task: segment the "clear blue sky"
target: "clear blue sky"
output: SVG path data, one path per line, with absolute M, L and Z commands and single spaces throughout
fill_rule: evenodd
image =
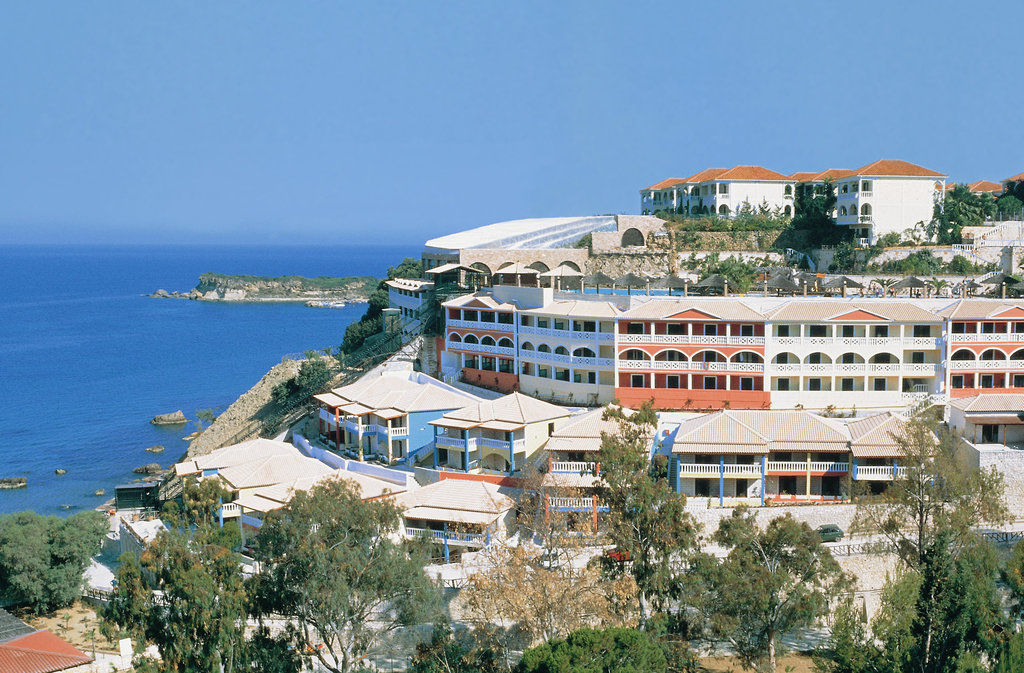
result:
M 902 158 L 949 173 L 953 180 L 1000 179 L 1024 170 L 1023 7 L 931 2 L 617 2 L 104 2 L 5 2 L 0 15 L 0 242 L 383 242 L 400 235 L 419 242 L 432 235 L 512 218 L 639 211 L 637 189 L 664 177 L 686 175 L 708 166 L 760 164 L 782 172 L 859 166 L 879 158 Z

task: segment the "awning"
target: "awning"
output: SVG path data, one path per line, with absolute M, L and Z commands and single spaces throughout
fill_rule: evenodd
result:
M 314 395 L 313 398 L 331 407 L 336 407 L 348 403 L 348 401 L 331 392 Z
M 854 445 L 851 448 L 851 452 L 854 458 L 896 458 L 904 456 L 904 452 L 899 446 L 893 445 L 864 445 L 860 446 Z
M 447 263 L 425 271 L 424 274 L 441 274 L 460 270 L 463 271 L 475 273 L 485 273 L 479 269 L 455 263 Z
M 404 519 L 413 519 L 482 525 L 486 526 L 492 523 L 499 517 L 500 513 L 460 510 L 426 506 L 414 506 L 403 513 Z
M 283 507 L 284 503 L 253 493 L 253 494 L 244 495 L 235 500 L 233 504 L 239 505 L 244 511 L 248 511 L 266 513 Z
M 849 448 L 846 442 L 783 442 L 771 442 L 769 446 L 770 451 L 777 452 L 847 452 Z
M 174 465 L 175 475 L 180 476 L 195 474 L 201 472 L 194 461 L 185 461 Z
M 672 448 L 672 453 L 715 454 L 723 454 L 730 455 L 734 454 L 751 455 L 766 455 L 768 451 L 765 445 L 761 444 L 710 444 L 698 443 L 676 442 Z
M 442 418 L 428 422 L 429 424 L 440 427 L 448 427 L 462 429 L 468 429 L 476 427 L 481 424 L 477 421 L 471 421 L 455 419 Z
M 1020 418 L 1020 412 L 1006 413 L 986 413 L 978 414 L 978 412 L 967 412 L 966 417 L 974 424 L 1022 425 L 1024 425 L 1024 418 Z
M 500 431 L 513 431 L 525 427 L 525 424 L 521 423 L 516 423 L 497 420 L 491 420 L 483 423 L 479 426 L 485 429 Z
M 339 407 L 342 412 L 347 414 L 359 416 L 366 414 L 374 410 L 359 403 L 349 403 Z
M 601 437 L 595 437 L 577 438 L 569 437 L 551 437 L 544 446 L 545 450 L 552 451 L 597 452 L 601 446 Z
M 393 408 L 386 408 L 384 409 L 380 409 L 373 412 L 378 417 L 386 420 L 401 417 L 406 415 L 406 413 Z

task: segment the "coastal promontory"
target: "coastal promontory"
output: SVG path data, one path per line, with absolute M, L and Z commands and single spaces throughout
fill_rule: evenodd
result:
M 248 275 L 233 275 L 213 273 L 200 274 L 199 283 L 189 292 L 170 292 L 160 289 L 149 296 L 159 298 L 183 298 L 205 301 L 303 301 L 326 300 L 344 302 L 364 302 L 378 285 L 379 279 L 369 276 L 330 277 L 326 276 L 311 278 L 293 275 L 276 277 Z

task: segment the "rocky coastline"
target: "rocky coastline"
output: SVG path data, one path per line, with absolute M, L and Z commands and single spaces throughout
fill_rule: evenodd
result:
M 186 299 L 199 301 L 246 302 L 302 302 L 312 306 L 327 305 L 339 302 L 364 303 L 379 284 L 379 279 L 370 276 L 326 277 L 308 278 L 300 276 L 287 276 L 277 277 L 204 273 L 195 287 L 187 291 L 171 291 L 160 289 L 143 296 L 165 299 Z

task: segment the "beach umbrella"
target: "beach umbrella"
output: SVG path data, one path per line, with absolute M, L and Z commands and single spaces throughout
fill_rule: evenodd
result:
M 607 275 L 601 272 L 596 272 L 583 277 L 581 280 L 581 292 L 584 285 L 593 285 L 599 293 L 601 285 L 610 286 L 614 284 L 614 279 Z
M 844 298 L 848 289 L 863 289 L 864 285 L 844 275 L 842 275 L 831 279 L 822 285 L 822 289 L 826 291 L 835 290 L 840 290 Z
M 764 280 L 765 294 L 769 290 L 774 290 L 778 292 L 786 292 L 795 293 L 800 291 L 801 287 L 781 273 Z
M 704 290 L 721 289 L 724 295 L 728 293 L 728 279 L 721 275 L 717 274 L 713 274 L 706 277 L 696 284 L 695 287 Z
M 651 285 L 652 288 L 667 289 L 671 295 L 672 289 L 681 289 L 686 290 L 691 282 L 689 279 L 680 277 L 671 273 L 670 275 L 659 278 L 653 281 Z
M 648 282 L 647 280 L 633 273 L 628 273 L 618 277 L 614 281 L 614 285 L 618 287 L 625 287 L 628 293 L 631 288 L 638 287 L 646 287 Z
M 514 275 L 516 278 L 516 285 L 520 286 L 522 276 L 539 276 L 540 272 L 527 266 L 521 262 L 510 262 L 497 269 L 495 275 Z
M 563 279 L 572 279 L 581 278 L 585 275 L 583 273 L 565 265 L 561 265 L 551 270 L 539 274 L 541 278 L 551 278 L 553 284 L 560 287 Z
M 984 285 L 989 285 L 1014 284 L 1020 282 L 1020 279 L 1008 274 L 1002 272 L 998 272 L 988 277 L 981 280 L 980 283 Z
M 914 297 L 914 289 L 918 290 L 930 287 L 930 283 L 914 276 L 908 276 L 895 283 L 890 286 L 890 289 L 898 291 L 905 289 L 909 291 L 910 295 Z

